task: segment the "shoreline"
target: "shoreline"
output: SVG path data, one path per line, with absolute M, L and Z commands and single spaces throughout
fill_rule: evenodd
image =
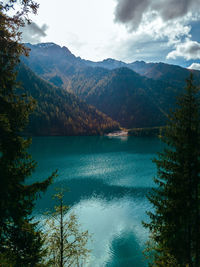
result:
M 109 133 L 104 136 L 113 137 L 119 137 L 128 136 L 128 130 L 120 130 L 118 131 Z

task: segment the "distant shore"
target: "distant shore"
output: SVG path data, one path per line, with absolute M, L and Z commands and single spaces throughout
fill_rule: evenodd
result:
M 121 128 L 123 129 L 119 130 L 106 134 L 106 136 L 111 137 L 125 137 L 129 136 L 142 137 L 158 137 L 162 136 L 165 130 L 165 127 L 163 126 L 159 127 L 153 127 L 139 128 L 127 129 Z
M 119 135 L 119 137 L 124 136 L 128 136 L 128 130 L 120 130 L 118 131 L 117 131 L 106 134 L 106 136 L 114 137 L 118 137 Z
M 163 135 L 165 131 L 165 126 L 161 126 L 157 127 L 153 127 L 139 128 L 135 128 L 128 130 L 128 134 L 129 136 L 146 137 L 159 137 Z

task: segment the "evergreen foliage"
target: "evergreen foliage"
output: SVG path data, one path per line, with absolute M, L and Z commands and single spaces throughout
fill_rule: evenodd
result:
M 200 188 L 200 107 L 199 92 L 196 86 L 194 86 L 192 76 L 187 80 L 187 84 L 184 94 L 178 98 L 177 107 L 173 113 L 169 116 L 169 122 L 165 132 L 163 140 L 167 145 L 163 153 L 159 153 L 159 158 L 155 160 L 158 171 L 158 178 L 154 179 L 157 186 L 148 197 L 154 208 L 154 212 L 148 212 L 151 222 L 143 224 L 151 231 L 150 240 L 147 252 L 151 258 L 150 266 L 181 266 L 196 267 L 200 266 L 200 233 L 199 229 L 200 225 L 200 196 L 199 192 Z
M 40 78 L 26 66 L 20 63 L 18 75 L 18 80 L 21 81 L 23 87 L 26 93 L 34 98 L 37 102 L 37 104 L 34 113 L 30 117 L 30 122 L 26 131 L 26 133 L 37 135 L 95 135 L 99 135 L 111 131 L 119 129 L 119 124 L 104 114 L 96 110 L 94 107 L 90 106 L 73 94 L 54 86 L 48 82 Z
M 163 126 L 166 122 L 165 110 L 168 110 L 169 105 L 161 105 L 160 100 L 167 90 L 170 94 L 174 93 L 170 86 L 166 83 L 165 83 L 144 78 L 131 70 L 127 68 L 121 68 L 110 71 L 107 70 L 107 73 L 99 68 L 90 68 L 93 70 L 83 71 L 78 73 L 71 79 L 71 83 L 68 87 L 89 104 L 94 105 L 97 109 L 106 114 L 113 119 L 119 122 L 121 126 L 126 128 Z
M 50 177 L 43 182 L 29 185 L 25 184 L 27 176 L 30 176 L 35 167 L 36 163 L 32 160 L 30 155 L 26 151 L 31 141 L 22 137 L 21 133 L 27 123 L 29 114 L 33 111 L 34 102 L 23 94 L 21 95 L 17 94 L 15 88 L 19 86 L 16 82 L 16 75 L 15 68 L 22 53 L 27 53 L 26 49 L 19 43 L 20 39 L 19 27 L 24 25 L 25 20 L 28 20 L 28 12 L 36 13 L 38 5 L 31 0 L 15 1 L 6 1 L 6 3 L 0 0 L 0 258 L 5 266 L 37 266 L 43 254 L 42 247 L 42 240 L 40 234 L 36 229 L 37 224 L 31 222 L 31 214 L 38 192 L 46 190 L 47 186 L 51 183 L 53 176 Z M 18 6 L 18 10 L 12 17 L 7 15 L 12 8 L 12 14 L 16 5 Z
M 131 129 L 128 131 L 128 135 L 132 136 L 145 137 L 159 137 L 163 135 L 165 130 L 165 127 L 151 127 L 149 128 L 135 128 Z

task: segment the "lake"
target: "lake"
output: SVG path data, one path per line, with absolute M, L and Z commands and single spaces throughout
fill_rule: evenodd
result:
M 55 206 L 51 196 L 55 193 L 55 188 L 67 188 L 70 190 L 65 195 L 64 200 L 66 204 L 71 206 L 71 210 L 75 212 L 83 230 L 88 230 L 92 235 L 92 240 L 88 245 L 92 251 L 89 261 L 87 266 L 96 267 L 134 267 L 142 267 L 146 266 L 142 252 L 148 236 L 148 231 L 142 227 L 141 220 L 148 220 L 146 213 L 151 207 L 145 195 L 154 187 L 153 178 L 156 174 L 156 166 L 151 160 L 156 157 L 156 152 L 162 151 L 163 145 L 159 139 L 155 138 L 127 137 L 104 137 L 95 136 L 91 137 L 37 137 L 33 138 L 33 143 L 30 148 L 30 152 L 35 160 L 38 162 L 38 166 L 30 181 L 38 181 L 47 177 L 58 168 L 58 176 L 48 190 L 37 202 L 34 212 L 37 218 L 42 218 L 44 211 Z

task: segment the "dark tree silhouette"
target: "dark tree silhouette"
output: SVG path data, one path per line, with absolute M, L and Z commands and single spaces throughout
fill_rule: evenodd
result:
M 178 98 L 177 107 L 173 113 L 169 116 L 169 121 L 163 141 L 168 145 L 164 152 L 159 154 L 159 158 L 155 160 L 158 171 L 158 178 L 154 179 L 157 186 L 149 197 L 150 202 L 153 204 L 154 212 L 149 212 L 150 222 L 144 225 L 149 228 L 151 235 L 148 250 L 152 259 L 150 266 L 183 266 L 196 267 L 200 265 L 199 259 L 200 253 L 200 233 L 199 229 L 200 221 L 200 137 L 200 109 L 199 92 L 196 86 L 194 86 L 192 76 L 187 80 L 187 84 L 184 94 Z
M 34 101 L 28 98 L 23 94 L 19 94 L 19 89 L 15 89 L 20 86 L 16 82 L 16 73 L 15 69 L 19 62 L 19 58 L 23 53 L 27 54 L 26 50 L 20 42 L 20 37 L 19 28 L 24 25 L 25 21 L 29 21 L 28 14 L 31 12 L 36 13 L 38 5 L 31 0 L 27 0 L 15 1 L 12 0 L 8 1 L 0 1 L 0 261 L 3 266 L 18 266 L 37 266 L 41 259 L 43 253 L 42 248 L 42 240 L 39 231 L 36 230 L 36 223 L 32 223 L 31 218 L 31 213 L 34 206 L 34 202 L 39 192 L 44 191 L 52 181 L 53 175 L 41 183 L 27 184 L 25 179 L 30 176 L 36 164 L 26 150 L 32 140 L 22 137 L 22 132 L 28 121 L 29 114 L 33 109 Z M 14 10 L 17 5 L 17 11 Z M 13 14 L 12 16 L 7 14 Z

